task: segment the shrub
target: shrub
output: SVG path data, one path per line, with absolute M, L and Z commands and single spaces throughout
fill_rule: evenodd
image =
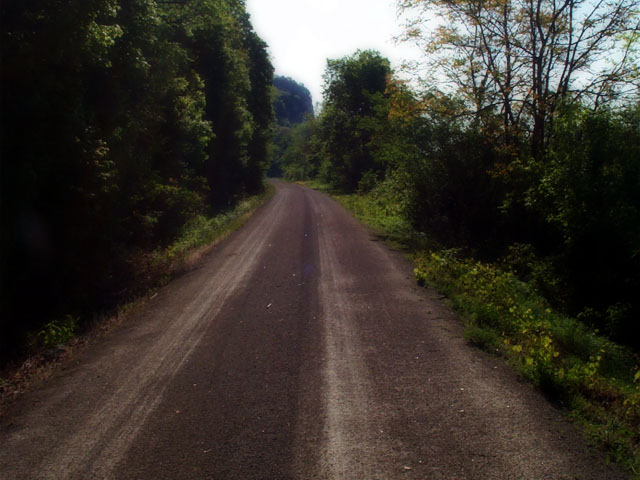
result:
M 422 252 L 415 257 L 415 274 L 419 281 L 435 287 L 450 297 L 454 305 L 462 314 L 467 324 L 465 336 L 470 343 L 494 353 L 498 350 L 517 368 L 520 374 L 534 383 L 551 398 L 571 407 L 572 415 L 585 425 L 593 438 L 608 449 L 613 459 L 632 467 L 640 465 L 640 436 L 637 428 L 640 423 L 640 369 L 632 350 L 619 345 L 591 330 L 578 320 L 559 314 L 551 309 L 547 302 L 532 287 L 494 265 L 460 258 L 459 251 L 449 250 L 440 252 Z
M 64 318 L 51 321 L 45 325 L 42 329 L 38 331 L 37 336 L 45 346 L 49 347 L 64 344 L 73 338 L 77 325 L 76 320 L 70 315 L 66 315 Z

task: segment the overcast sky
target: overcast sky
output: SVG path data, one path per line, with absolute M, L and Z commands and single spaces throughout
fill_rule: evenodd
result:
M 267 42 L 276 74 L 290 77 L 304 84 L 311 92 L 314 104 L 322 101 L 322 80 L 327 58 L 340 58 L 353 53 L 358 49 L 376 49 L 391 61 L 394 68 L 399 67 L 405 59 L 415 57 L 415 51 L 406 45 L 396 46 L 392 38 L 401 31 L 400 22 L 396 19 L 395 0 L 245 0 L 255 31 Z

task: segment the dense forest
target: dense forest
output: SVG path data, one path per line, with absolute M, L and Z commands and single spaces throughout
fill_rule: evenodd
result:
M 300 160 L 302 153 L 299 149 L 305 146 L 309 137 L 305 132 L 306 126 L 305 120 L 313 117 L 314 113 L 311 95 L 308 89 L 302 84 L 288 77 L 275 76 L 274 81 L 274 88 L 273 105 L 277 123 L 273 138 L 273 147 L 271 153 L 268 175 L 272 177 L 283 177 L 293 180 L 307 178 L 308 176 L 304 170 L 300 173 L 302 166 Z
M 3 0 L 0 6 L 1 160 L 0 183 L 0 254 L 2 263 L 0 357 L 7 357 L 23 344 L 25 332 L 35 330 L 53 318 L 86 318 L 136 294 L 145 284 L 144 253 L 170 243 L 193 215 L 222 211 L 242 197 L 262 190 L 273 121 L 272 93 L 273 71 L 265 45 L 252 28 L 243 0 L 33 0 Z
M 292 179 L 318 179 L 341 192 L 372 193 L 385 210 L 395 209 L 417 233 L 453 255 L 498 263 L 534 287 L 553 306 L 616 341 L 639 349 L 640 287 L 640 110 L 637 54 L 638 22 L 632 2 L 621 0 L 597 7 L 591 14 L 569 2 L 536 1 L 530 4 L 467 2 L 460 3 L 429 1 L 399 2 L 400 9 L 411 15 L 405 39 L 426 45 L 428 72 L 420 84 L 405 82 L 392 72 L 388 60 L 375 51 L 359 51 L 350 56 L 328 61 L 325 75 L 324 102 L 319 115 L 296 127 L 297 136 L 283 156 L 292 159 L 285 172 Z M 447 20 L 433 37 L 427 30 L 430 14 Z

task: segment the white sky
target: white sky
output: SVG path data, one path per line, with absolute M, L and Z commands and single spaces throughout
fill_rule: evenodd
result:
M 311 92 L 314 105 L 322 101 L 322 80 L 327 58 L 339 58 L 352 54 L 358 49 L 375 49 L 390 60 L 393 68 L 399 68 L 404 60 L 417 58 L 416 50 L 406 45 L 395 45 L 392 38 L 401 32 L 401 21 L 396 18 L 395 0 L 246 0 L 246 4 L 254 29 L 268 45 L 276 75 L 288 76 L 305 85 Z

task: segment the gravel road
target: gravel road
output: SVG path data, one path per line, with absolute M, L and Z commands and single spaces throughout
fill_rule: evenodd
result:
M 126 323 L 65 367 L 59 376 L 25 396 L 0 419 L 0 479 L 453 479 L 600 480 L 627 478 L 614 467 L 604 465 L 601 456 L 586 449 L 579 433 L 563 416 L 499 360 L 465 345 L 460 324 L 435 292 L 415 286 L 409 261 L 383 245 L 329 197 L 297 185 L 276 183 L 277 193 L 242 229 L 217 246 L 196 269 L 173 282 L 127 319 Z

